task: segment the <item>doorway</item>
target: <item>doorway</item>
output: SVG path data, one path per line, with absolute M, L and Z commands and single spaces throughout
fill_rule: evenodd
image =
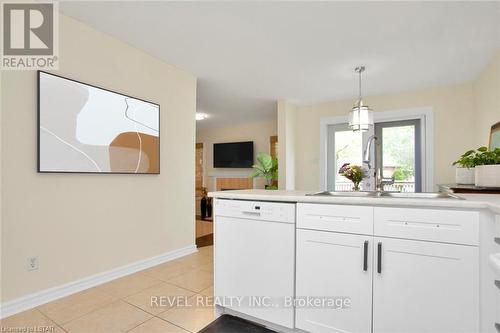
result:
M 203 143 L 196 143 L 195 154 L 195 223 L 196 243 L 197 247 L 213 245 L 213 223 L 211 217 L 205 217 L 206 214 L 202 214 L 202 200 L 209 200 L 206 196 L 207 187 L 205 187 L 204 174 L 204 147 Z

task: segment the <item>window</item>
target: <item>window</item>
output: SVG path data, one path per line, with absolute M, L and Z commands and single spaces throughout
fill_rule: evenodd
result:
M 375 124 L 375 134 L 377 138 L 377 155 L 378 159 L 376 163 L 377 168 L 382 170 L 384 178 L 394 178 L 394 184 L 385 186 L 385 189 L 390 191 L 411 192 L 422 192 L 421 171 L 421 156 L 420 133 L 420 120 L 406 120 L 404 121 L 384 122 Z
M 325 175 L 326 175 L 324 188 L 331 191 L 352 191 L 352 183 L 338 174 L 339 168 L 345 163 L 363 165 L 363 152 L 370 137 L 374 135 L 378 138 L 372 146 L 370 154 L 372 171 L 362 185 L 363 190 L 371 190 L 375 188 L 375 170 L 382 170 L 383 177 L 387 179 L 394 178 L 394 184 L 384 186 L 385 190 L 391 191 L 412 192 L 433 191 L 425 185 L 424 162 L 430 163 L 425 158 L 425 117 L 420 117 L 413 119 L 407 116 L 401 120 L 392 120 L 397 118 L 396 113 L 391 113 L 391 117 L 383 117 L 383 111 L 376 121 L 373 130 L 363 133 L 357 133 L 349 130 L 346 123 L 327 124 L 326 141 Z M 430 177 L 429 170 L 426 177 Z
M 328 150 L 331 154 L 330 158 L 333 163 L 333 167 L 328 169 L 330 183 L 328 188 L 337 191 L 348 191 L 352 189 L 352 183 L 344 177 L 338 174 L 338 171 L 344 163 L 350 163 L 360 165 L 362 164 L 362 135 L 358 132 L 354 132 L 348 128 L 347 124 L 342 124 L 338 125 L 330 125 L 329 128 L 330 141 L 334 149 Z

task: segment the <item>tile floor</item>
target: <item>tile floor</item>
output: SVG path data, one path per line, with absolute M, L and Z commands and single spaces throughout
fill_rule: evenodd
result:
M 214 320 L 214 310 L 211 303 L 213 295 L 213 246 L 199 248 L 197 253 L 166 263 L 139 272 L 52 302 L 28 311 L 8 317 L 0 321 L 0 332 L 14 332 L 38 328 L 40 332 L 110 333 L 119 332 L 142 333 L 178 333 L 197 332 Z

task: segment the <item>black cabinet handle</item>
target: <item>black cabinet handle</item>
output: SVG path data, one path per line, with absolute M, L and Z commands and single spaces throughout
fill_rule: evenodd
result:
M 363 270 L 366 271 L 367 271 L 368 267 L 368 246 L 369 242 L 367 241 L 365 241 L 364 244 L 364 249 L 363 266 Z
M 378 246 L 377 257 L 377 272 L 380 274 L 382 270 L 382 244 L 383 243 L 379 242 L 377 248 Z

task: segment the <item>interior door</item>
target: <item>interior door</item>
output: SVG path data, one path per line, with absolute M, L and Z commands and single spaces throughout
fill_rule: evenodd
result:
M 478 247 L 469 246 L 375 237 L 373 291 L 373 333 L 396 333 L 412 332 L 419 333 L 432 332 L 449 333 L 466 332 L 479 332 L 478 285 L 477 276 L 478 268 Z
M 326 332 L 350 333 L 359 332 L 367 333 L 371 331 L 372 291 L 372 236 L 366 236 L 297 229 L 297 236 L 296 291 L 297 299 L 318 298 L 338 298 L 350 300 L 350 307 L 343 308 L 300 306 L 296 307 L 296 327 L 311 332 L 319 333 Z

